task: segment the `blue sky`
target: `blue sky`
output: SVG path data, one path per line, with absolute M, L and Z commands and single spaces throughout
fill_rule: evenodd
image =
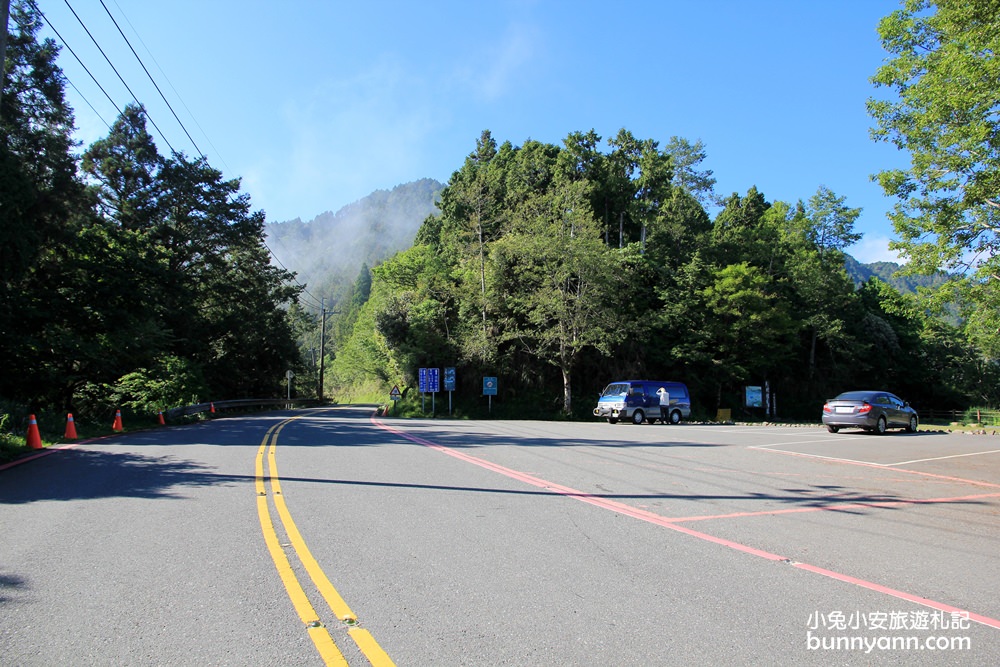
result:
M 807 199 L 823 184 L 863 211 L 855 227 L 865 238 L 849 251 L 862 262 L 896 258 L 886 247 L 894 232 L 885 215 L 893 203 L 869 177 L 878 170 L 907 165 L 907 155 L 870 139 L 865 100 L 880 93 L 868 81 L 885 58 L 876 31 L 878 20 L 900 6 L 895 0 L 792 1 L 666 0 L 613 2 L 547 0 L 387 2 L 212 0 L 103 0 L 202 152 L 228 177 L 241 177 L 255 209 L 265 210 L 269 221 L 308 220 L 327 210 L 334 211 L 378 189 L 426 177 L 446 182 L 473 149 L 482 130 L 489 129 L 497 140 L 520 145 L 529 139 L 559 144 L 568 133 L 593 129 L 606 140 L 622 128 L 664 144 L 674 135 L 705 142 L 708 157 L 701 167 L 714 171 L 718 193 L 726 195 L 756 186 L 769 201 Z M 192 156 L 197 153 L 98 1 L 69 1 L 174 148 Z M 105 135 L 118 112 L 66 48 L 59 61 L 73 86 L 67 90 L 84 145 Z M 44 13 L 119 106 L 132 98 L 62 0 L 36 0 Z

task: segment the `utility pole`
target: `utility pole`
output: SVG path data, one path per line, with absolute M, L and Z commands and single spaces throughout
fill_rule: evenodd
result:
M 325 342 L 326 318 L 325 297 L 323 297 L 321 303 L 321 330 L 320 353 L 320 359 L 318 385 L 318 399 L 322 405 L 324 398 L 323 394 L 325 358 Z
M 5 68 L 6 60 L 6 49 L 8 33 L 9 10 L 10 0 L 0 0 L 0 31 L 0 103 L 2 103 L 2 96 L 4 84 L 6 80 L 6 72 Z

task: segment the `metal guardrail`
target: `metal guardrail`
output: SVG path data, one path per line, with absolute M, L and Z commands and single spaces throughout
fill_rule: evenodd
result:
M 232 400 L 214 401 L 173 408 L 163 413 L 166 419 L 176 419 L 180 417 L 209 412 L 214 407 L 216 411 L 231 409 L 248 408 L 263 408 L 279 406 L 298 407 L 319 405 L 321 403 L 316 399 L 236 399 Z

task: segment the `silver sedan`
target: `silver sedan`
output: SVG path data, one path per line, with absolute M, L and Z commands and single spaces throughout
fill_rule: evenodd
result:
M 833 399 L 828 400 L 823 407 L 822 422 L 832 434 L 843 428 L 859 428 L 882 435 L 890 428 L 902 428 L 910 432 L 916 432 L 918 425 L 918 417 L 916 412 L 910 405 L 888 391 L 852 391 L 843 393 Z

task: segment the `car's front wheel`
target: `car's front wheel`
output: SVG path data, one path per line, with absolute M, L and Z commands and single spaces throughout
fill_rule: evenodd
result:
M 607 420 L 609 424 L 617 424 L 618 420 L 619 421 L 617 418 L 613 418 L 609 417 Z
M 827 430 L 831 433 L 837 433 L 839 430 L 839 426 L 827 425 Z
M 642 410 L 636 410 L 632 416 L 632 420 L 633 424 L 638 425 L 642 424 L 645 419 L 645 416 Z
M 875 431 L 878 435 L 884 435 L 887 430 L 887 421 L 885 416 L 880 416 L 876 424 Z
M 680 411 L 675 410 L 670 413 L 669 418 L 671 424 L 679 424 L 681 420 L 681 415 Z
M 913 433 L 917 431 L 918 425 L 918 420 L 916 415 L 911 415 L 907 429 L 908 432 Z

